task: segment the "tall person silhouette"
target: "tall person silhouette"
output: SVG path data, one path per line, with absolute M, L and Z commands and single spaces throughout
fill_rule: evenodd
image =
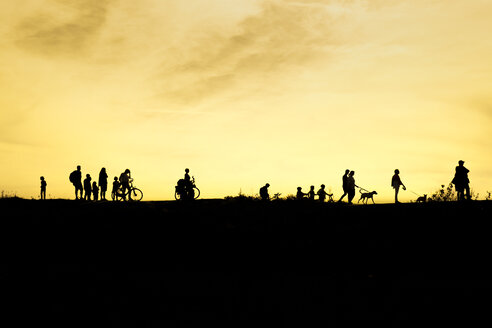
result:
M 103 167 L 100 172 L 99 175 L 98 184 L 99 182 L 101 200 L 106 200 L 106 194 L 108 183 L 107 178 L 108 180 L 108 176 L 106 172 L 106 169 Z
M 348 203 L 352 205 L 352 201 L 355 196 L 355 187 L 359 187 L 355 184 L 355 180 L 354 177 L 355 173 L 354 171 L 350 171 L 348 175 L 347 181 L 347 185 Z
M 463 165 L 465 161 L 460 160 L 457 167 L 455 169 L 455 175 L 452 182 L 455 186 L 459 202 L 466 199 L 469 200 L 471 199 L 469 183 L 470 182 L 468 176 L 469 170 Z M 466 196 L 465 194 L 466 191 Z
M 350 170 L 346 169 L 344 175 L 342 177 L 342 184 L 343 192 L 344 192 L 340 199 L 339 198 L 338 202 L 341 202 L 344 197 L 348 194 L 347 183 L 348 176 L 350 172 Z
M 398 169 L 395 169 L 394 174 L 392 178 L 391 185 L 394 188 L 395 192 L 395 203 L 400 203 L 398 200 L 398 195 L 400 186 L 402 186 L 404 191 L 406 188 L 402 182 L 400 178 L 399 173 L 400 173 Z
M 71 173 L 69 177 L 70 182 L 74 185 L 75 189 L 75 193 L 76 199 L 82 199 L 83 199 L 83 195 L 82 176 L 81 167 L 82 166 L 78 165 L 76 170 Z M 79 198 L 78 193 L 80 190 L 80 198 Z

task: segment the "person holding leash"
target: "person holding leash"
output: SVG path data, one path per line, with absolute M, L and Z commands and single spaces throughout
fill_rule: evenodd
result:
M 347 178 L 347 188 L 348 200 L 348 204 L 352 204 L 352 201 L 355 196 L 355 190 L 356 186 L 358 188 L 360 187 L 355 184 L 354 174 L 356 173 L 354 171 L 350 171 Z
M 391 181 L 391 186 L 394 188 L 395 192 L 395 204 L 400 203 L 398 200 L 398 195 L 400 186 L 402 186 L 403 190 L 406 190 L 406 188 L 404 184 L 402 182 L 399 176 L 399 172 L 400 173 L 398 169 L 394 169 L 394 174 Z

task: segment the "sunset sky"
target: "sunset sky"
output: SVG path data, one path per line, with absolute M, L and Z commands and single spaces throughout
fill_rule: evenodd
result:
M 311 185 L 325 184 L 338 198 L 341 194 L 341 177 L 345 169 L 355 170 L 356 184 L 378 192 L 375 202 L 391 202 L 393 193 L 389 183 L 396 167 L 408 189 L 399 196 L 401 201 L 415 200 L 417 194 L 430 194 L 452 179 L 458 160 L 463 159 L 470 172 L 471 187 L 483 198 L 492 185 L 492 1 L 488 0 L 178 0 L 20 0 L 0 2 L 0 190 L 27 198 L 38 198 L 41 175 L 46 177 L 48 198 L 74 198 L 74 190 L 67 177 L 79 165 L 96 180 L 101 167 L 106 167 L 111 179 L 129 167 L 146 200 L 172 200 L 176 183 L 188 166 L 205 198 L 220 198 L 242 192 L 250 196 L 268 181 L 271 193 L 294 194 L 298 185 L 307 191 Z

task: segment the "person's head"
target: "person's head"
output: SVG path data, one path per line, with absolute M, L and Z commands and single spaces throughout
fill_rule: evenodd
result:
M 352 176 L 356 173 L 354 171 L 350 171 L 349 175 Z
M 118 181 L 118 177 L 116 175 L 114 178 L 114 181 Z
M 401 172 L 397 169 L 395 169 L 394 172 L 395 174 L 399 174 Z
M 463 162 L 465 161 L 461 160 L 457 163 L 461 166 L 465 163 Z
M 297 187 L 297 190 L 300 191 L 302 190 L 302 187 Z
M 106 172 L 106 169 L 103 167 L 101 170 L 101 172 Z
M 186 173 L 189 173 L 189 169 L 187 167 L 185 170 Z
M 130 170 L 128 169 L 127 169 L 123 172 L 126 174 L 130 174 Z
M 347 174 L 351 171 L 348 169 L 347 169 L 345 170 L 345 174 Z
M 41 176 L 40 179 L 41 180 L 43 181 L 45 179 L 44 176 Z
M 93 186 L 97 186 L 97 184 L 95 180 L 93 183 Z
M 86 174 L 86 178 L 90 178 L 90 174 Z
M 269 187 L 270 186 L 269 183 L 265 183 L 267 184 L 264 186 Z
M 324 189 L 325 187 L 325 185 L 323 183 L 321 186 L 321 189 Z
M 79 171 L 81 170 L 81 166 L 79 164 L 77 167 L 78 172 Z
M 316 187 L 313 185 L 311 185 L 310 188 L 312 190 Z

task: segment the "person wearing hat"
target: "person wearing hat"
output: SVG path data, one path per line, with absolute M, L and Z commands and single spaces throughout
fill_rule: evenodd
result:
M 469 170 L 463 165 L 465 161 L 460 160 L 455 170 L 455 175 L 452 182 L 455 186 L 455 189 L 457 193 L 457 197 L 459 201 L 466 200 L 464 199 L 470 200 L 471 198 L 469 184 L 469 180 L 468 176 Z
M 395 190 L 395 203 L 400 203 L 398 200 L 398 195 L 400 186 L 402 186 L 404 191 L 406 188 L 402 182 L 399 176 L 399 172 L 400 173 L 398 169 L 394 169 L 394 174 L 392 178 L 391 185 Z

